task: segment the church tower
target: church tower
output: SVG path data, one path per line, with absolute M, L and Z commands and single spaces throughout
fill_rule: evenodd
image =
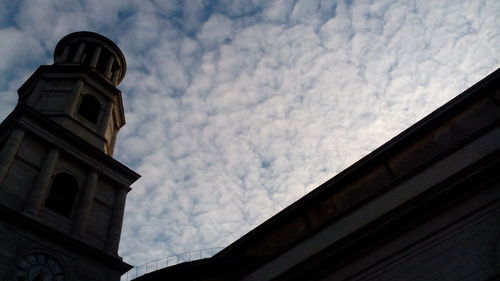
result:
M 19 98 L 17 106 L 0 126 L 0 281 L 60 281 L 67 280 L 75 281 L 86 280 L 103 281 L 118 280 L 131 266 L 123 262 L 117 253 L 119 244 L 126 196 L 132 183 L 138 179 L 139 175 L 112 158 L 117 132 L 125 123 L 121 93 L 116 87 L 123 79 L 126 69 L 125 59 L 121 51 L 111 40 L 93 32 L 76 32 L 66 36 L 56 45 L 53 64 L 40 66 L 35 72 L 18 90 Z

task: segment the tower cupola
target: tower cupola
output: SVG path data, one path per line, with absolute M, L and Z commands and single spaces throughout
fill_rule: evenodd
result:
M 122 53 L 115 43 L 105 37 L 95 33 L 82 31 L 69 34 L 60 40 L 55 49 L 54 54 L 54 64 L 76 64 L 85 65 L 111 82 L 115 86 L 119 84 L 125 76 L 126 68 L 126 62 Z

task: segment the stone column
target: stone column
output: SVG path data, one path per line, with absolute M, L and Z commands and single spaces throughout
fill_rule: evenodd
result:
M 5 178 L 19 148 L 25 135 L 25 133 L 22 129 L 18 128 L 11 132 L 11 134 L 8 138 L 5 144 L 0 152 L 0 183 L 2 183 Z
M 99 133 L 103 136 L 104 136 L 108 127 L 108 123 L 112 114 L 111 110 L 112 112 L 113 103 L 112 101 L 108 101 L 104 110 L 103 117 L 101 120 L 100 128 L 99 129 Z
M 73 58 L 72 62 L 80 62 L 80 60 L 84 51 L 85 47 L 85 43 L 83 41 L 79 46 Z
M 88 175 L 84 188 L 80 197 L 79 203 L 77 207 L 75 218 L 72 229 L 72 233 L 73 235 L 81 237 L 85 232 L 91 211 L 94 198 L 94 193 L 97 185 L 98 175 L 96 171 L 91 171 Z
M 101 51 L 101 47 L 99 46 L 98 46 L 95 51 L 91 60 L 90 65 L 91 67 L 95 68 L 97 65 L 97 63 L 99 59 Z
M 114 57 L 115 56 L 111 55 L 110 56 L 108 59 L 104 73 L 104 74 L 107 78 L 111 78 L 110 75 L 114 61 Z
M 127 191 L 124 187 L 120 187 L 120 189 L 118 190 L 112 215 L 109 226 L 108 231 L 106 242 L 106 252 L 113 254 L 117 254 L 118 250 L 121 233 L 124 211 L 125 203 L 126 199 Z
M 118 66 L 114 68 L 113 74 L 111 80 L 112 84 L 116 86 L 118 82 L 118 78 L 120 74 L 119 68 Z
M 69 50 L 70 50 L 68 46 L 66 46 L 63 51 L 61 55 L 56 59 L 56 63 L 61 63 L 66 61 L 69 54 Z
M 67 113 L 71 115 L 75 113 L 76 113 L 76 108 L 78 103 L 80 99 L 80 97 L 83 87 L 84 83 L 83 80 L 78 80 L 72 92 L 72 100 L 67 109 Z
M 47 154 L 41 169 L 28 197 L 24 213 L 30 215 L 36 216 L 43 204 L 49 189 L 49 183 L 59 156 L 59 152 L 56 148 L 52 148 Z

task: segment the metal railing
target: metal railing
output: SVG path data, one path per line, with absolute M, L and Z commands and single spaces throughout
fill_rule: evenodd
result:
M 185 262 L 197 260 L 206 258 L 210 258 L 224 248 L 222 247 L 211 248 L 198 250 L 174 255 L 154 260 L 138 266 L 136 266 L 129 270 L 128 272 L 121 276 L 121 281 L 128 281 L 154 271 Z

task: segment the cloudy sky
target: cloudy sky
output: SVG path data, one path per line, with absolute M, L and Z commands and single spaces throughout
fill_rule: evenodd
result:
M 41 64 L 51 64 L 52 51 L 58 40 L 70 32 L 84 30 L 98 32 L 115 41 L 127 57 L 128 69 L 124 82 L 119 86 L 123 94 L 127 124 L 120 132 L 115 157 L 142 175 L 128 197 L 120 252 L 126 261 L 134 265 L 172 254 L 205 248 L 226 246 L 265 220 L 399 133 L 500 66 L 500 0 L 405 1 L 383 0 L 370 1 L 288 0 L 185 1 L 141 0 L 42 0 L 22 1 L 0 0 L 0 119 L 4 119 L 16 104 L 16 89 Z

